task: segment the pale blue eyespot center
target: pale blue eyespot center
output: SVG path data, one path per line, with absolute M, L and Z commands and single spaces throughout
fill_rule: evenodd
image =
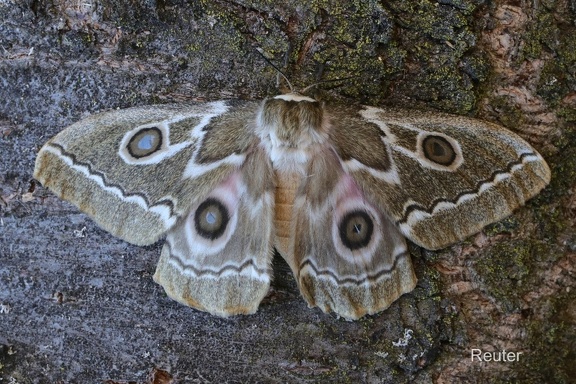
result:
M 151 134 L 147 134 L 142 137 L 138 142 L 138 148 L 141 150 L 149 150 L 153 148 L 155 144 L 155 136 Z
M 206 220 L 208 224 L 214 224 L 216 221 L 216 217 L 212 212 L 208 212 L 206 215 Z

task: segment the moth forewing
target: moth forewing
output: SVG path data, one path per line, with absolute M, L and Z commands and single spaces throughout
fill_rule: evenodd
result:
M 513 133 L 497 125 L 473 119 L 439 113 L 375 107 L 348 107 L 330 110 L 336 121 L 346 121 L 346 126 L 360 127 L 354 146 L 345 137 L 351 135 L 350 130 L 335 124 L 331 134 L 344 160 L 344 167 L 358 183 L 366 195 L 388 214 L 406 237 L 427 249 L 440 249 L 478 232 L 485 226 L 505 217 L 543 189 L 550 182 L 550 171 L 545 161 L 529 144 Z M 385 149 L 365 151 L 361 148 L 374 148 L 373 142 L 384 143 Z M 368 165 L 377 162 L 378 154 L 383 160 L 378 167 L 379 174 Z

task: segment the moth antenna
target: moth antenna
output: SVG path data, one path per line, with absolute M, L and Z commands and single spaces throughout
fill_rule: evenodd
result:
M 349 77 L 338 79 L 324 80 L 320 81 L 308 86 L 301 91 L 301 93 L 305 93 L 306 92 L 312 88 L 324 83 L 334 82 L 343 81 L 358 77 L 359 76 L 351 76 Z
M 273 68 L 275 69 L 280 76 L 282 76 L 287 83 L 289 87 L 291 92 L 294 92 L 294 88 L 289 80 L 285 74 L 264 55 L 260 48 L 257 48 L 256 50 L 264 60 L 267 63 Z

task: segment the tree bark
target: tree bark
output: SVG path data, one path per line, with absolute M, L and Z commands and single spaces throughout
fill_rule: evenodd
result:
M 576 4 L 568 0 L 532 2 L 464 0 L 382 2 L 370 1 L 291 1 L 281 4 L 265 1 L 125 1 L 6 0 L 0 3 L 0 338 L 0 376 L 6 383 L 78 382 L 279 382 L 440 383 L 463 382 L 569 382 L 576 374 L 574 363 L 576 332 L 575 134 L 576 106 Z M 507 219 L 450 248 L 436 252 L 410 247 L 419 282 L 417 288 L 381 313 L 351 323 L 306 307 L 286 266 L 277 260 L 273 288 L 256 315 L 222 319 L 176 304 L 151 280 L 162 243 L 147 247 L 130 246 L 98 228 L 90 219 L 37 184 L 32 177 L 35 155 L 46 140 L 76 120 L 102 110 L 157 103 L 229 98 L 258 99 L 278 93 L 277 73 L 258 51 L 283 71 L 297 89 L 322 81 L 317 92 L 325 102 L 408 106 L 472 116 L 499 123 L 522 136 L 543 154 L 553 170 L 553 182 L 541 195 Z M 474 351 L 518 353 L 517 361 L 474 361 Z

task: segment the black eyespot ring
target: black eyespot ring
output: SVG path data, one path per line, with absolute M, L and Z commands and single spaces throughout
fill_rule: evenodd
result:
M 142 129 L 132 136 L 128 143 L 127 148 L 128 152 L 133 158 L 138 159 L 149 156 L 159 150 L 162 146 L 163 139 L 161 130 L 156 127 L 150 127 Z
M 196 210 L 194 217 L 195 228 L 198 234 L 206 239 L 213 240 L 217 239 L 223 235 L 229 222 L 229 214 L 227 208 L 218 200 L 214 198 L 208 198 L 200 204 Z
M 374 223 L 368 212 L 361 210 L 356 210 L 347 213 L 340 222 L 339 227 L 339 235 L 344 246 L 351 250 L 355 250 L 366 247 L 370 242 L 374 229 Z
M 443 136 L 435 135 L 429 135 L 424 138 L 422 142 L 422 148 L 424 156 L 429 160 L 440 165 L 449 166 L 454 163 L 457 157 L 457 154 L 451 143 Z

